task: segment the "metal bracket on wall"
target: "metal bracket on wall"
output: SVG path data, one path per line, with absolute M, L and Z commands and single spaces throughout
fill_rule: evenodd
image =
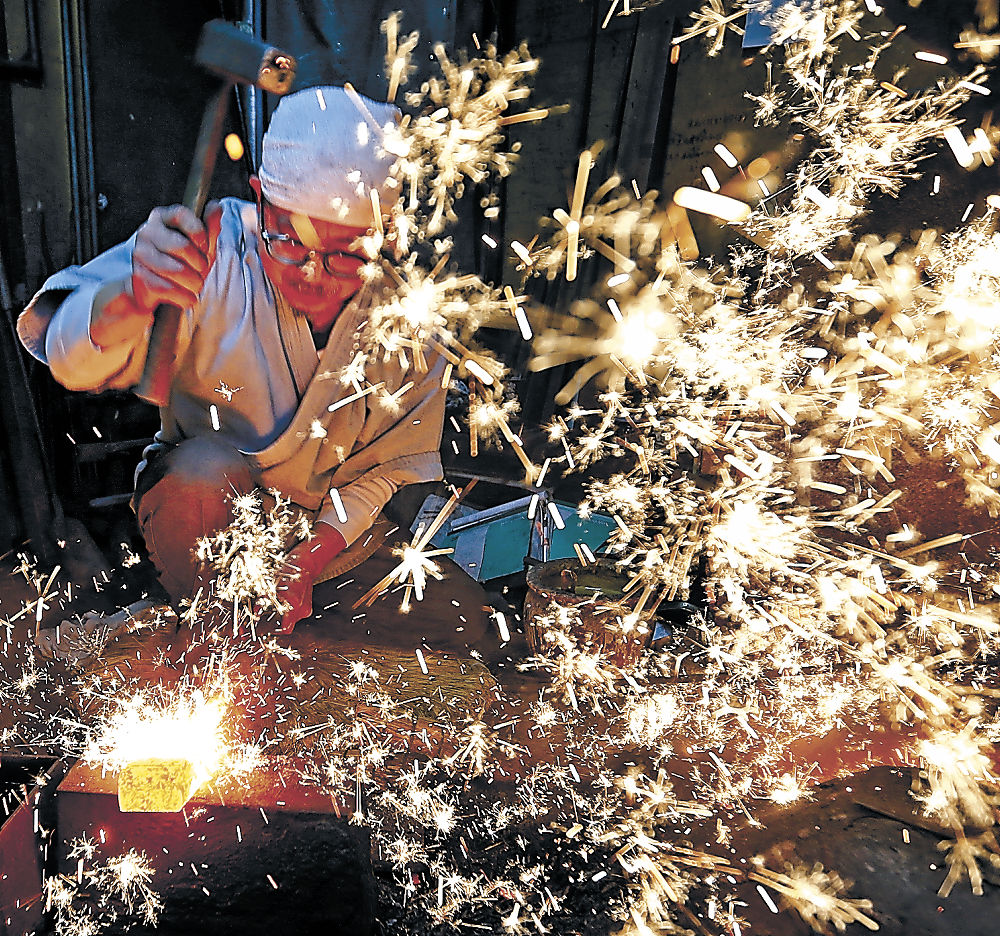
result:
M 0 25 L 0 36 L 3 40 L 5 55 L 0 61 L 0 80 L 8 81 L 31 85 L 40 85 L 43 78 L 41 47 L 38 29 L 38 0 L 25 0 L 23 14 L 23 32 L 26 48 L 25 52 L 18 58 L 10 57 L 9 39 L 6 33 L 7 25 L 6 17 Z

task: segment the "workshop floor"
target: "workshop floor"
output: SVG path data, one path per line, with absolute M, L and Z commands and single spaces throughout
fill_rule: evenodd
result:
M 297 661 L 284 669 L 323 675 L 324 708 L 310 708 L 294 693 L 279 666 L 272 683 L 281 687 L 282 703 L 246 701 L 247 729 L 264 736 L 274 718 L 358 718 L 358 700 L 336 691 L 352 661 L 364 660 L 385 672 L 398 671 L 400 694 L 432 696 L 430 685 L 437 675 L 439 701 L 421 713 L 421 724 L 431 727 L 442 713 L 451 727 L 481 717 L 494 724 L 507 723 L 539 700 L 547 680 L 516 668 L 529 655 L 524 636 L 507 607 L 511 640 L 503 641 L 492 611 L 501 603 L 454 566 L 443 581 L 431 580 L 424 600 L 401 612 L 401 593 L 390 594 L 364 609 L 352 605 L 392 567 L 388 551 L 377 554 L 360 570 L 318 587 L 314 598 L 315 617 L 275 643 Z M 872 869 L 912 836 L 922 851 L 908 850 L 907 861 L 934 865 L 935 835 L 908 811 L 907 773 L 868 775 L 869 796 L 863 802 L 855 792 L 861 780 L 847 775 L 870 763 L 901 767 L 898 751 L 904 734 L 873 724 L 849 724 L 822 737 L 805 736 L 788 750 L 788 762 L 813 762 L 815 788 L 816 804 L 779 817 L 764 830 L 737 831 L 749 853 L 771 849 L 778 855 L 785 840 L 802 841 L 818 828 L 831 831 L 813 836 L 815 860 L 836 868 L 862 840 L 869 861 L 848 862 L 862 893 Z M 7 693 L 0 708 L 0 750 L 59 749 L 54 715 L 65 710 L 68 687 L 78 674 L 57 662 L 37 660 L 33 651 L 33 631 L 87 610 L 115 610 L 157 589 L 149 565 L 143 561 L 109 570 L 69 587 L 69 561 L 54 579 L 7 556 L 0 571 L 0 623 L 7 622 L 2 662 Z M 883 518 L 888 524 L 912 523 L 928 539 L 962 529 L 971 535 L 943 552 L 941 558 L 963 565 L 989 566 L 1000 541 L 994 520 L 966 509 L 930 465 L 900 459 L 892 470 L 910 493 L 911 515 Z M 998 889 L 987 887 L 987 901 L 952 900 L 941 912 L 934 888 L 941 875 L 931 866 L 933 882 L 910 880 L 911 885 L 883 886 L 883 932 L 978 933 L 980 917 L 992 920 Z M 124 637 L 109 648 L 107 665 L 96 676 L 113 685 L 116 675 L 129 681 L 170 682 L 197 667 L 205 649 L 190 631 L 173 625 Z M 585 710 L 567 730 L 532 736 L 530 728 L 516 726 L 506 739 L 517 756 L 502 761 L 502 773 L 490 790 L 499 799 L 515 790 L 525 764 L 570 761 L 581 743 L 580 727 L 601 733 L 602 713 Z M 664 763 L 678 796 L 685 796 L 692 777 L 710 757 L 695 738 L 673 737 L 674 758 Z M 805 934 L 809 927 L 789 913 L 773 916 L 749 890 L 746 915 L 758 921 L 758 933 Z M 717 829 L 693 822 L 678 827 L 678 840 L 709 852 L 728 852 L 717 841 Z M 426 747 L 438 755 L 458 749 L 456 734 L 424 731 Z M 622 773 L 642 767 L 644 752 L 628 751 L 614 764 Z M 262 687 L 257 657 L 250 660 L 256 694 Z M 941 587 L 958 589 L 958 580 L 944 575 Z M 739 830 L 742 817 L 733 814 L 725 822 Z M 599 898 L 577 894 L 582 906 Z M 923 929 L 907 928 L 918 915 Z M 586 780 L 586 765 L 577 760 L 580 774 Z

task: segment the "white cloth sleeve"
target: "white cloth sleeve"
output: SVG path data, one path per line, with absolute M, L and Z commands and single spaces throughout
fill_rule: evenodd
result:
M 439 453 L 434 451 L 400 456 L 376 467 L 337 490 L 343 509 L 344 520 L 337 508 L 332 494 L 324 499 L 316 519 L 329 524 L 340 531 L 349 546 L 371 527 L 378 514 L 398 490 L 408 484 L 439 480 L 443 477 Z
M 107 251 L 85 265 L 70 267 L 49 278 L 18 319 L 17 328 L 21 340 L 32 355 L 49 365 L 54 378 L 70 390 L 102 391 L 108 389 L 127 389 L 138 381 L 145 358 L 149 327 L 138 321 L 135 335 L 104 348 L 95 345 L 90 334 L 90 322 L 95 309 L 99 309 L 114 295 L 124 290 L 126 280 L 131 274 L 131 256 L 134 238 Z
M 339 531 L 349 546 L 371 527 L 378 514 L 405 481 L 396 479 L 389 474 L 379 476 L 370 473 L 334 493 L 322 505 L 317 520 L 328 524 Z M 336 500 L 339 496 L 342 512 L 337 509 Z

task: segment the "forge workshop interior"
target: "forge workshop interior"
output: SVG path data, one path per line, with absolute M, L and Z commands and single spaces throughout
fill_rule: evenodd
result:
M 9 0 L 0 21 L 0 641 L 0 936 L 130 934 L 742 936 L 995 934 L 1000 906 L 1000 176 L 999 0 L 87 0 Z

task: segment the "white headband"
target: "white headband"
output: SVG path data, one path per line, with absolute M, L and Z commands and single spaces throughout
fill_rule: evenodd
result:
M 358 227 L 369 227 L 374 220 L 371 191 L 378 192 L 381 205 L 386 209 L 397 200 L 398 191 L 387 178 L 395 157 L 384 149 L 385 133 L 398 123 L 399 111 L 394 105 L 375 101 L 340 87 L 326 86 L 302 90 L 282 98 L 272 116 L 264 138 L 259 176 L 264 197 L 275 206 L 322 220 Z

